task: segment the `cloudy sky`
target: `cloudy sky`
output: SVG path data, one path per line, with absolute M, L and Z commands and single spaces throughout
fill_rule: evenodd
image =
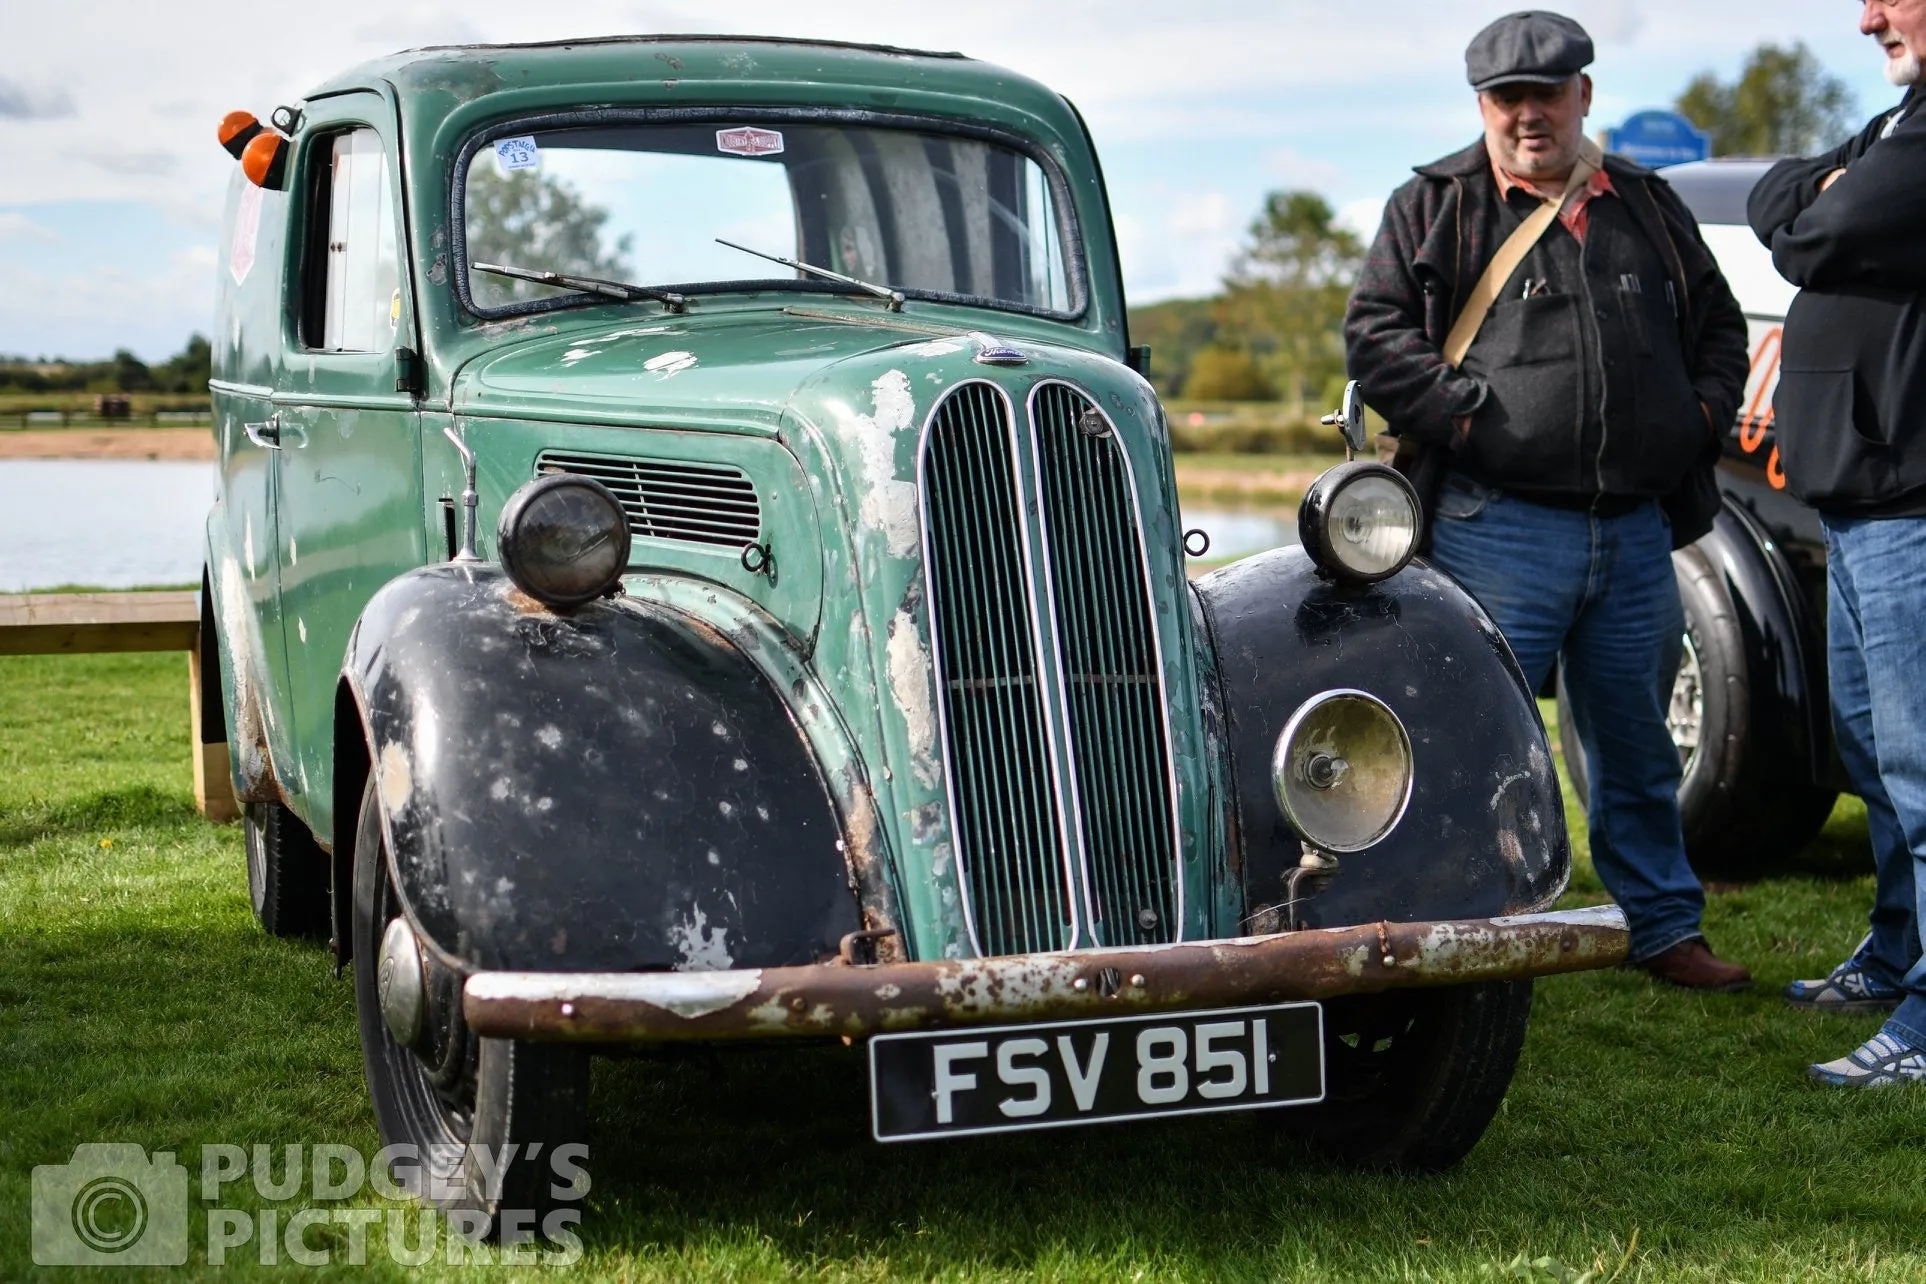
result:
M 587 0 L 552 6 L 509 0 L 414 4 L 360 0 L 238 9 L 201 0 L 71 0 L 59 5 L 6 0 L 6 37 L 0 51 L 0 352 L 94 357 L 123 346 L 158 360 L 210 325 L 220 199 L 233 164 L 214 141 L 214 124 L 230 108 L 266 112 L 358 60 L 421 44 L 515 41 L 630 32 L 738 32 L 857 40 L 963 52 L 1018 69 L 1066 93 L 1085 112 L 1105 161 L 1133 300 L 1210 293 L 1265 191 L 1287 186 L 1319 189 L 1355 223 L 1374 227 L 1384 195 L 1418 164 L 1475 137 L 1475 106 L 1463 80 L 1462 50 L 1470 35 L 1517 0 L 1381 0 L 1368 6 L 1323 0 L 983 1 L 944 6 L 847 0 L 712 4 Z M 1856 90 L 1865 116 L 1896 99 L 1879 74 L 1877 50 L 1857 32 L 1853 0 L 1571 0 L 1564 7 L 1597 38 L 1595 126 L 1671 100 L 1692 74 L 1709 68 L 1729 78 L 1756 43 L 1803 40 Z

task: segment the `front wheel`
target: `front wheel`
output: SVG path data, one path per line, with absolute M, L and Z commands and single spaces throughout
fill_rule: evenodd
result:
M 382 1008 L 383 938 L 403 914 L 382 835 L 373 780 L 363 794 L 354 852 L 353 952 L 357 1013 L 367 1081 L 382 1143 L 410 1147 L 411 1162 L 397 1166 L 398 1181 L 424 1202 L 480 1214 L 479 1230 L 515 1238 L 536 1229 L 545 1210 L 582 1193 L 577 1172 L 585 1159 L 589 1058 L 580 1048 L 482 1038 L 470 1034 L 461 1016 L 461 976 L 422 953 L 422 1001 L 417 1033 L 406 1043 L 398 1041 Z
M 1400 990 L 1328 1001 L 1324 1009 L 1326 1095 L 1323 1103 L 1290 1113 L 1315 1146 L 1338 1160 L 1363 1167 L 1439 1171 L 1458 1163 L 1477 1144 L 1497 1111 L 1510 1084 L 1525 1037 L 1531 1007 L 1532 981 L 1519 979 L 1431 989 Z

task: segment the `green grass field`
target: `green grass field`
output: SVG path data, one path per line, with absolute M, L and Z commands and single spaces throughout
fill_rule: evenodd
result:
M 1791 977 L 1821 973 L 1858 939 L 1870 890 L 1861 814 L 1847 805 L 1796 869 L 1714 896 L 1707 926 L 1720 950 L 1753 966 L 1762 984 L 1752 996 L 1704 998 L 1658 988 L 1632 973 L 1589 974 L 1544 982 L 1517 1082 L 1491 1132 L 1459 1171 L 1430 1179 L 1353 1173 L 1274 1140 L 1266 1114 L 884 1149 L 869 1142 L 861 1050 L 688 1056 L 598 1064 L 586 1254 L 571 1273 L 600 1279 L 1539 1280 L 1926 1279 L 1926 1091 L 1838 1094 L 1803 1080 L 1806 1061 L 1840 1054 L 1876 1028 L 1877 1018 L 1821 1019 L 1787 1012 L 1775 993 Z M 248 915 L 239 830 L 206 825 L 190 808 L 183 657 L 0 658 L 0 1279 L 31 1277 L 28 1207 L 32 1166 L 64 1163 L 77 1142 L 124 1141 L 174 1153 L 196 1174 L 204 1143 L 378 1145 L 362 1086 L 350 986 L 335 980 L 322 950 L 264 939 Z M 405 1275 L 378 1250 L 369 1269 L 349 1267 L 345 1230 L 308 1237 L 331 1252 L 334 1274 Z M 261 1269 L 251 1244 L 235 1255 L 264 1274 L 313 1275 L 287 1262 Z M 439 1258 L 425 1273 L 449 1278 L 470 1273 Z M 1585 870 L 1573 901 L 1601 895 Z M 229 1201 L 260 1206 L 243 1185 Z

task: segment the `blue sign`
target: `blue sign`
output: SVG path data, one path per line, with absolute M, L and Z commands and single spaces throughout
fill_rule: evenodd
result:
M 1616 129 L 1607 131 L 1605 149 L 1652 168 L 1704 160 L 1710 156 L 1710 137 L 1681 115 L 1670 111 L 1650 110 L 1634 114 Z

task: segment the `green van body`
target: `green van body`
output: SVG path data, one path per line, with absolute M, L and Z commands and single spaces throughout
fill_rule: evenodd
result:
M 1544 728 L 1507 648 L 1476 603 L 1420 560 L 1379 583 L 1350 583 L 1286 548 L 1189 580 L 1167 425 L 1130 343 L 1110 210 L 1090 135 L 1067 100 L 1027 78 L 958 56 L 807 42 L 664 37 L 413 51 L 355 68 L 301 101 L 281 191 L 233 180 L 224 227 L 213 388 L 221 483 L 206 528 L 206 582 L 237 798 L 296 818 L 326 864 L 336 958 L 348 956 L 359 810 L 369 780 L 408 921 L 437 965 L 467 980 L 466 1018 L 481 1034 L 532 1040 L 845 1034 L 1093 1012 L 1104 1002 L 1142 1010 L 1528 978 L 1622 958 L 1622 918 L 1547 913 L 1569 878 L 1570 852 Z M 691 292 L 686 309 L 607 298 L 506 317 L 465 303 L 458 174 L 477 146 L 531 120 L 567 113 L 702 121 L 822 119 L 1009 138 L 1052 172 L 1072 306 L 1057 313 L 915 294 L 902 303 L 806 286 Z M 579 467 L 703 469 L 747 479 L 756 531 L 732 544 L 666 537 L 637 525 L 620 597 L 559 614 L 520 594 L 490 559 L 504 502 L 542 472 Z M 1312 850 L 1273 792 L 1272 746 L 1309 700 L 1355 688 L 1383 702 L 1408 730 L 1415 779 L 1395 830 L 1340 862 Z M 324 141 L 364 127 L 382 140 L 401 281 L 383 352 L 325 351 L 307 342 Z M 577 1000 L 487 977 L 575 971 L 610 975 L 716 971 L 709 998 Z M 1008 607 L 1034 626 L 1019 677 L 945 677 L 944 648 Z M 704 730 L 759 729 L 732 769 L 789 785 L 793 829 L 755 829 Z M 974 405 L 1008 431 L 1006 463 L 940 484 L 935 442 Z M 1038 727 L 960 731 L 960 704 L 1015 683 L 1034 695 Z M 465 465 L 453 437 L 473 451 L 481 565 L 455 560 Z M 1078 649 L 1138 618 L 1144 662 L 1108 668 Z M 548 745 L 569 739 L 573 767 L 496 743 L 527 720 Z M 785 935 L 754 892 L 776 886 L 816 918 Z M 1012 815 L 1058 817 L 1043 839 L 998 830 Z M 851 967 L 883 969 L 862 995 L 848 990 Z M 993 501 L 1009 505 L 1002 529 L 977 529 Z

